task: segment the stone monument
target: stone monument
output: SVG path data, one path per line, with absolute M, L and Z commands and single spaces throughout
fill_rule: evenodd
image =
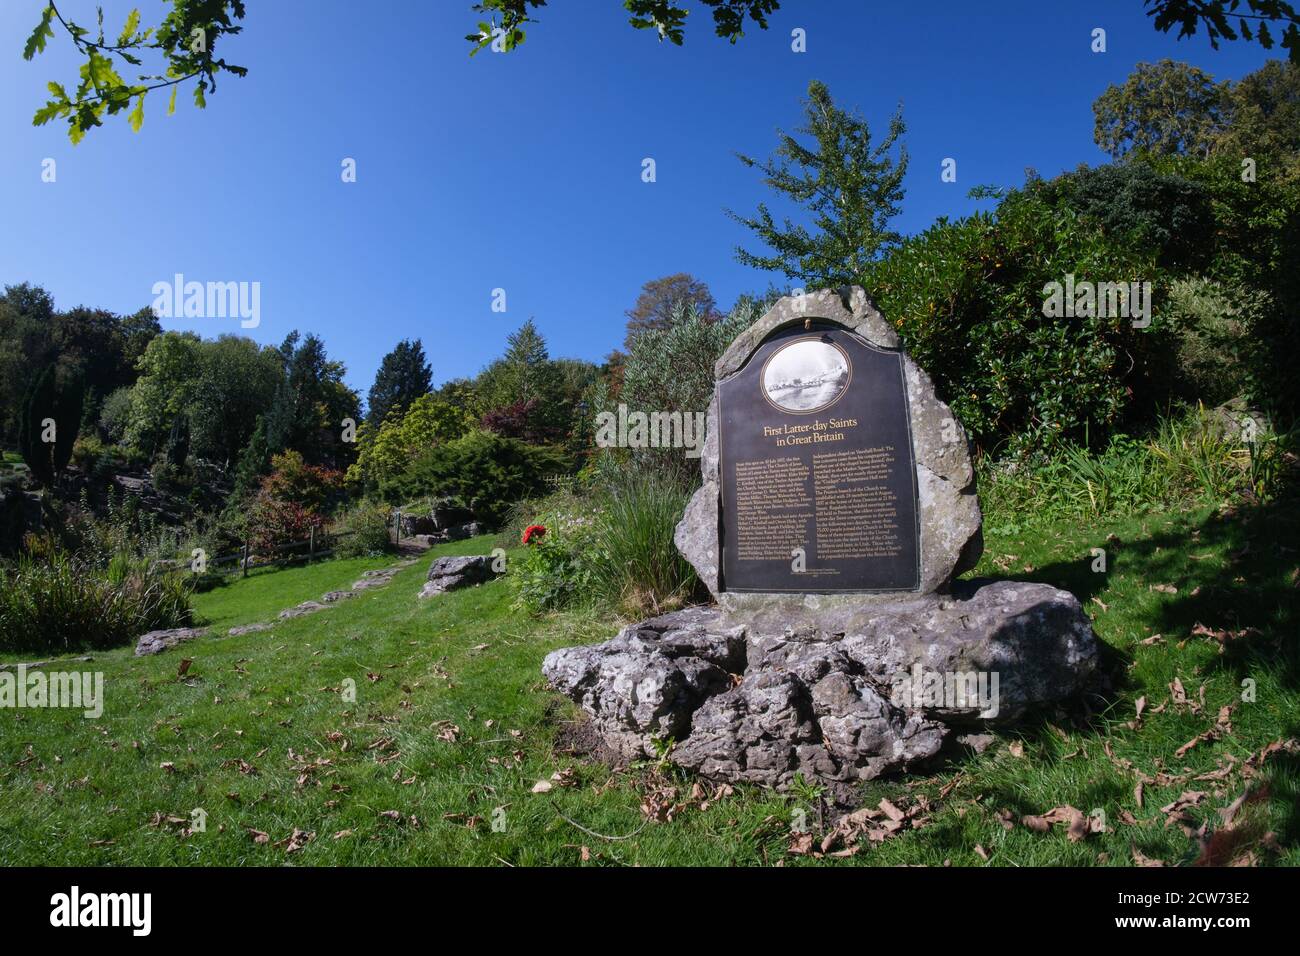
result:
M 657 741 L 672 740 L 668 760 L 714 779 L 786 785 L 798 774 L 841 786 L 930 758 L 961 728 L 972 730 L 1078 694 L 1097 665 L 1097 640 L 1076 597 L 1046 584 L 954 579 L 977 564 L 982 550 L 981 516 L 965 431 L 862 289 L 854 287 L 784 298 L 733 342 L 717 363 L 701 463 L 703 480 L 676 530 L 675 543 L 717 601 L 630 625 L 605 644 L 556 650 L 542 664 L 547 680 L 585 709 L 609 752 L 624 759 L 654 755 Z

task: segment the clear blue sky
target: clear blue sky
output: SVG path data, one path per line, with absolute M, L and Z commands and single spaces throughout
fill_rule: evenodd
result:
M 618 0 L 553 0 L 516 53 L 467 55 L 471 1 L 248 0 L 246 31 L 219 52 L 251 71 L 245 79 L 226 77 L 203 113 L 182 96 L 173 118 L 156 92 L 139 135 L 119 116 L 72 148 L 62 125 L 30 126 L 50 78 L 72 85 L 73 53 L 63 34 L 30 64 L 20 54 L 44 0 L 0 2 L 0 211 L 0 283 L 30 281 L 50 290 L 61 308 L 83 303 L 127 313 L 150 304 L 152 285 L 181 271 L 187 279 L 260 281 L 262 320 L 253 337 L 276 344 L 293 328 L 318 333 L 364 395 L 383 354 L 403 337 L 422 337 L 437 381 L 474 373 L 502 351 L 507 334 L 532 315 L 556 355 L 598 360 L 623 341 L 624 312 L 649 278 L 684 270 L 706 280 L 725 309 L 740 292 L 764 290 L 770 277 L 735 263 L 732 249 L 747 238 L 722 207 L 750 211 L 764 195 L 756 174 L 737 163 L 734 151 L 766 156 L 775 144 L 774 128 L 800 125 L 799 99 L 813 77 L 883 130 L 894 105 L 903 102 L 912 159 L 900 228 L 907 234 L 974 209 L 965 192 L 976 183 L 1019 185 L 1028 166 L 1045 176 L 1105 158 L 1092 142 L 1091 102 L 1109 83 L 1122 81 L 1136 63 L 1169 56 L 1190 61 L 1223 78 L 1240 78 L 1267 58 L 1257 46 L 1237 42 L 1213 52 L 1203 35 L 1181 42 L 1154 30 L 1140 0 L 889 3 L 859 0 L 786 0 L 766 32 L 753 30 L 734 47 L 714 37 L 707 12 L 696 10 L 680 49 L 629 27 Z M 206 336 L 240 331 L 234 320 L 165 320 L 164 328 L 194 328 Z M 90 0 L 61 0 L 64 13 L 89 26 L 95 19 Z M 116 34 L 133 3 L 105 0 L 106 20 Z M 958 159 L 958 183 L 939 181 L 944 156 Z M 159 0 L 134 0 L 151 24 L 165 7 Z M 342 158 L 357 159 L 358 183 L 340 182 Z M 1092 28 L 1107 29 L 1108 52 L 1090 53 Z M 807 30 L 807 53 L 790 52 L 793 28 Z M 496 286 L 507 290 L 508 313 L 489 310 Z M 57 159 L 57 183 L 41 183 L 41 162 Z M 657 183 L 640 181 L 644 157 L 657 160 Z

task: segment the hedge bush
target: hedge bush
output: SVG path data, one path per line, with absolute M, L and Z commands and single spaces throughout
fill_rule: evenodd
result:
M 567 466 L 563 453 L 545 446 L 534 446 L 490 432 L 475 430 L 459 438 L 429 449 L 409 464 L 400 475 L 381 484 L 380 496 L 385 502 L 394 503 L 428 496 L 457 498 L 465 503 L 477 519 L 493 527 L 499 526 L 506 517 L 512 504 L 535 495 L 544 488 L 548 477 L 562 473 Z

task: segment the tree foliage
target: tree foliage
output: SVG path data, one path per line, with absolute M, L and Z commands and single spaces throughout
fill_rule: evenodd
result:
M 242 336 L 224 335 L 202 344 L 197 379 L 194 385 L 189 416 L 193 427 L 193 445 L 196 456 L 226 467 L 236 462 L 242 450 L 250 440 L 258 418 L 272 403 L 282 373 L 279 352 Z
M 798 205 L 812 218 L 812 228 L 786 218 L 779 224 L 766 203 L 760 203 L 755 216 L 745 217 L 728 210 L 728 215 L 751 230 L 773 253 L 761 255 L 737 248 L 738 261 L 764 270 L 776 270 L 811 287 L 836 286 L 862 274 L 872 260 L 902 237 L 888 225 L 900 210 L 908 155 L 901 143 L 896 158 L 890 152 L 906 130 L 900 109 L 891 118 L 887 135 L 875 147 L 867 121 L 858 114 L 837 107 L 824 83 L 812 81 L 804 105 L 807 124 L 796 132 L 812 137 L 812 143 L 806 146 L 793 136 L 778 130 L 780 143 L 773 157 L 764 163 L 741 154 L 740 159 L 748 167 L 756 167 L 764 174 L 764 183 L 782 199 Z
M 706 412 L 714 386 L 714 364 L 732 340 L 761 316 L 763 310 L 751 300 L 741 300 L 728 316 L 718 317 L 704 312 L 698 305 L 679 301 L 665 326 L 648 330 L 636 338 L 624 360 L 619 391 L 614 391 L 607 380 L 591 390 L 592 413 L 587 422 L 593 428 L 596 413 L 616 413 L 620 402 L 631 412 L 691 415 Z M 628 456 L 636 462 L 637 469 L 663 476 L 685 485 L 698 480 L 699 460 L 687 457 L 683 448 L 647 448 L 606 452 L 615 457 Z
M 1204 29 L 1214 49 L 1219 49 L 1219 40 L 1257 42 L 1266 49 L 1272 49 L 1276 40 L 1272 30 L 1277 29 L 1281 31 L 1280 45 L 1288 51 L 1292 63 L 1300 62 L 1300 16 L 1293 4 L 1284 0 L 1146 0 L 1149 14 L 1153 18 L 1156 29 L 1166 33 L 1177 26 L 1179 39 L 1195 35 L 1199 29 Z
M 272 457 L 272 471 L 262 482 L 262 491 L 278 500 L 296 503 L 314 514 L 323 514 L 338 502 L 343 486 L 343 474 L 336 470 L 308 464 L 300 452 L 290 450 Z
M 478 22 L 476 31 L 465 38 L 472 43 L 471 56 L 499 39 L 501 50 L 508 52 L 522 44 L 526 38 L 525 24 L 538 22 L 530 15 L 530 11 L 546 5 L 548 0 L 481 0 L 472 7 L 475 13 L 489 16 L 488 20 Z M 700 0 L 701 5 L 712 13 L 716 34 L 732 43 L 743 37 L 746 20 L 751 20 L 762 29 L 767 29 L 767 16 L 779 8 L 781 0 Z M 684 40 L 686 18 L 690 10 L 675 0 L 624 0 L 624 7 L 630 13 L 629 24 L 638 29 L 653 29 L 663 39 L 680 46 Z
M 384 356 L 368 396 L 368 421 L 377 427 L 393 412 L 401 414 L 418 398 L 432 390 L 432 371 L 426 359 L 421 340 L 417 339 L 413 341 L 404 339 Z
M 1140 63 L 1121 86 L 1110 85 L 1093 104 L 1095 142 L 1113 158 L 1224 155 L 1240 160 L 1251 158 L 1263 174 L 1292 179 L 1300 172 L 1300 65 L 1273 59 L 1238 81 L 1216 82 L 1210 74 L 1187 64 L 1166 59 L 1154 64 Z
M 1230 84 L 1230 123 L 1223 131 L 1216 146 L 1217 152 L 1238 158 L 1252 157 L 1263 167 L 1276 162 L 1282 177 L 1294 180 L 1300 177 L 1300 63 L 1269 60 L 1259 69 Z
M 1187 154 L 1207 156 L 1227 122 L 1228 86 L 1215 82 L 1211 75 L 1195 66 L 1165 58 L 1157 63 L 1139 63 L 1122 86 L 1110 85 L 1093 104 L 1095 121 L 1094 136 L 1096 143 L 1113 158 L 1120 159 L 1135 149 L 1160 154 Z
M 137 133 L 143 124 L 145 98 L 150 91 L 172 88 L 167 113 L 174 113 L 177 90 L 187 81 L 196 80 L 192 93 L 196 107 L 205 108 L 207 93 L 215 90 L 220 72 L 242 77 L 248 70 L 215 57 L 215 48 L 223 37 L 237 35 L 243 28 L 234 22 L 245 16 L 244 0 L 171 0 L 171 8 L 158 25 L 142 28 L 140 10 L 132 9 L 115 40 L 105 33 L 102 7 L 98 9 L 98 22 L 94 31 L 65 18 L 52 0 L 42 9 L 41 18 L 26 43 L 22 54 L 27 61 L 45 50 L 47 41 L 54 38 L 56 24 L 68 35 L 77 51 L 85 60 L 79 70 L 79 81 L 70 96 L 61 83 L 49 81 L 50 100 L 35 113 L 32 125 L 43 125 L 56 118 L 67 120 L 69 140 L 75 145 L 81 141 L 89 129 L 102 125 L 104 115 L 117 115 L 132 106 L 127 121 Z M 119 75 L 118 67 L 144 69 L 146 55 L 155 60 L 154 73 L 140 72 L 133 83 Z
M 202 364 L 201 357 L 204 344 L 196 333 L 168 331 L 151 341 L 139 361 L 139 376 L 132 390 L 132 411 L 126 434 L 127 443 L 139 449 L 149 458 L 160 451 L 176 418 L 190 410 Z
M 572 413 L 571 397 L 564 394 L 564 378 L 557 364 L 551 359 L 547 345 L 533 320 L 529 319 L 507 338 L 507 348 L 503 357 L 490 364 L 477 379 L 474 386 L 486 417 L 509 408 L 516 413 L 527 407 L 523 426 L 534 440 L 557 441 L 563 438 Z M 498 422 L 511 416 L 494 415 Z
M 345 420 L 357 421 L 360 417 L 359 397 L 344 383 L 345 366 L 341 362 L 329 359 L 323 341 L 312 333 L 302 338 L 296 330 L 288 335 L 279 350 L 285 371 L 266 417 L 266 442 L 271 453 L 292 449 L 301 452 L 308 462 L 341 469 L 346 468 L 354 458 L 354 446 L 343 439 Z
M 624 347 L 631 348 L 633 342 L 641 333 L 653 329 L 666 329 L 671 323 L 674 312 L 680 305 L 693 306 L 708 320 L 717 318 L 717 307 L 714 298 L 705 282 L 687 273 L 677 273 L 647 281 L 643 286 L 633 307 L 625 312 L 628 321 Z
M 147 310 L 128 316 L 117 316 L 107 310 L 81 307 L 59 312 L 51 296 L 43 289 L 24 283 L 6 287 L 0 298 L 0 441 L 11 440 L 16 433 L 22 398 L 38 373 L 48 365 L 54 365 L 61 380 L 82 379 L 86 390 L 85 417 L 93 422 L 106 395 L 135 382 L 137 361 L 149 341 L 160 332 L 157 321 Z

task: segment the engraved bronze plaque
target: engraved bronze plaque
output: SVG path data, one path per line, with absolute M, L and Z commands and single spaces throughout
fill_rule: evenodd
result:
M 857 592 L 918 590 L 920 580 L 917 490 L 902 353 L 877 349 L 850 331 L 813 319 L 811 329 L 795 328 L 773 333 L 735 375 L 719 385 L 721 497 L 722 590 L 736 592 Z

